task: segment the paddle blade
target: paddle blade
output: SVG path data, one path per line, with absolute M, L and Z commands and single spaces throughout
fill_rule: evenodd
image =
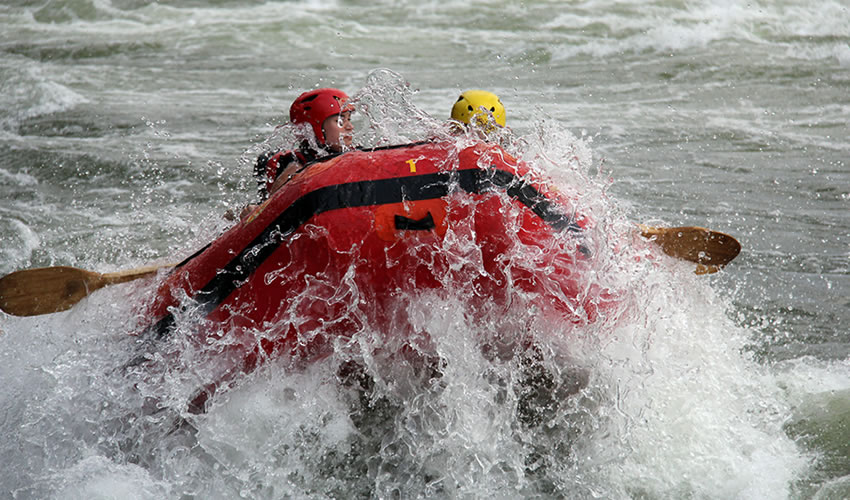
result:
M 69 309 L 89 294 L 107 285 L 123 283 L 154 274 L 160 269 L 173 267 L 174 263 L 103 274 L 67 266 L 60 266 L 23 270 L 12 273 L 0 279 L 0 309 L 9 314 L 20 316 L 31 316 L 59 312 Z
M 67 310 L 91 292 L 105 285 L 101 277 L 98 273 L 65 266 L 31 269 L 14 272 L 0 279 L 0 309 L 7 313 L 18 316 L 31 316 Z
M 665 253 L 676 258 L 690 261 L 698 264 L 696 274 L 703 274 L 715 272 L 733 260 L 741 252 L 741 245 L 735 238 L 727 234 L 698 227 L 685 227 L 663 228 L 640 225 L 641 235 L 650 239 L 660 246 Z

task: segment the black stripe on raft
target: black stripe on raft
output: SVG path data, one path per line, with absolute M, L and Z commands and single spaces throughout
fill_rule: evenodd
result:
M 215 278 L 198 291 L 194 298 L 200 304 L 205 315 L 214 310 L 250 276 L 290 235 L 314 216 L 337 209 L 379 205 L 442 198 L 457 189 L 473 194 L 478 194 L 497 189 L 501 189 L 530 209 L 555 230 L 579 233 L 583 230 L 571 216 L 560 212 L 560 207 L 544 196 L 529 182 L 509 172 L 492 167 L 487 169 L 469 169 L 386 179 L 362 181 L 323 187 L 304 195 L 287 208 L 218 273 Z M 174 316 L 169 314 L 147 330 L 158 337 L 165 336 L 174 325 Z M 589 255 L 589 251 L 583 244 L 578 248 L 584 255 Z

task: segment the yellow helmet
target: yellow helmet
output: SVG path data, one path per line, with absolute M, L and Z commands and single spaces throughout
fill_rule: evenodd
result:
M 503 127 L 506 125 L 506 114 L 505 109 L 498 96 L 490 92 L 481 90 L 469 90 L 461 94 L 453 106 L 451 113 L 451 118 L 462 123 L 469 124 L 473 118 L 482 126 L 486 126 L 489 122 L 489 116 L 492 115 L 496 123 Z

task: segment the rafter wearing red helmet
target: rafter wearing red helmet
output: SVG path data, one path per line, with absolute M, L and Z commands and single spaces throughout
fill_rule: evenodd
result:
M 261 199 L 265 199 L 287 182 L 289 178 L 306 165 L 321 156 L 344 151 L 352 146 L 354 128 L 350 119 L 354 108 L 347 103 L 349 96 L 340 90 L 331 88 L 324 88 L 302 93 L 290 106 L 290 121 L 294 124 L 308 124 L 312 128 L 319 150 L 312 149 L 310 142 L 305 139 L 296 150 L 269 152 L 259 157 L 255 169 Z

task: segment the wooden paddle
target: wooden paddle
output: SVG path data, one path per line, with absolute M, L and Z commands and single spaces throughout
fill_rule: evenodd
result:
M 89 294 L 108 285 L 123 283 L 152 275 L 161 269 L 175 267 L 174 263 L 103 274 L 67 266 L 28 269 L 14 272 L 0 279 L 0 309 L 9 314 L 20 316 L 32 316 L 57 312 L 69 309 Z M 697 274 L 713 273 L 734 259 L 742 249 L 737 240 L 726 234 L 698 227 L 684 227 L 664 228 L 639 225 L 642 235 L 660 246 L 667 255 L 697 263 Z
M 16 271 L 0 279 L 0 309 L 9 314 L 20 316 L 31 316 L 67 310 L 92 292 L 108 285 L 127 282 L 151 275 L 164 268 L 172 267 L 176 264 L 166 264 L 104 274 L 66 266 L 39 268 Z
M 639 224 L 642 236 L 649 239 L 661 247 L 663 252 L 673 257 L 697 263 L 696 274 L 707 274 L 714 273 L 734 259 L 741 252 L 741 245 L 735 238 L 723 233 L 699 227 L 676 227 L 670 228 L 652 227 Z

